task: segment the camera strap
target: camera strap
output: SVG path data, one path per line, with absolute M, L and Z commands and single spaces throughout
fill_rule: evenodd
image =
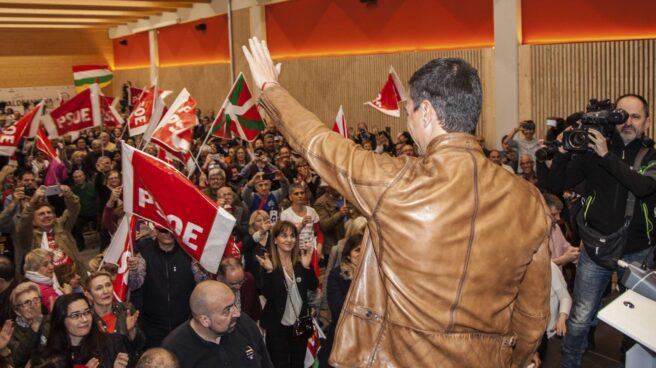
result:
M 630 191 L 628 191 L 628 195 L 626 207 L 625 212 L 625 226 L 628 227 L 633 215 L 635 206 L 636 199 L 634 194 Z M 649 150 L 648 148 L 644 147 L 640 149 L 635 158 L 634 163 L 631 169 L 637 172 L 641 171 L 640 170 L 640 165 Z
M 289 301 L 296 318 L 297 322 L 300 318 L 300 314 L 296 309 L 292 300 L 291 297 L 289 289 L 287 285 L 287 277 L 286 272 L 283 267 L 284 285 L 287 292 L 287 298 Z M 291 277 L 292 281 L 291 282 L 295 283 L 295 276 L 294 271 L 292 266 L 292 273 Z

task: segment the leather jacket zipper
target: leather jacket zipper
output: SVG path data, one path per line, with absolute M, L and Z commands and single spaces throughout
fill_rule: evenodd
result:
M 476 164 L 476 160 L 470 152 L 470 155 L 473 163 L 474 199 L 474 208 L 470 223 L 470 232 L 468 244 L 464 262 L 464 268 L 459 283 L 455 300 L 450 309 L 449 323 L 446 330 L 448 332 L 453 329 L 455 322 L 456 310 L 460 302 L 463 287 L 466 279 L 475 236 L 475 229 L 476 219 L 478 214 L 479 204 L 478 179 L 478 172 Z

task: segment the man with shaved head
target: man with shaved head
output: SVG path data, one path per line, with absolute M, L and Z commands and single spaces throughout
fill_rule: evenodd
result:
M 136 368 L 180 368 L 179 362 L 175 356 L 169 351 L 163 348 L 151 348 L 144 352 L 137 363 Z
M 220 366 L 225 367 L 273 367 L 264 344 L 263 338 L 255 322 L 245 314 L 241 314 L 235 303 L 235 294 L 227 284 L 217 281 L 210 280 L 199 283 L 194 289 L 190 298 L 190 307 L 192 315 L 192 319 L 176 328 L 167 336 L 162 345 L 176 356 L 182 367 L 199 368 Z

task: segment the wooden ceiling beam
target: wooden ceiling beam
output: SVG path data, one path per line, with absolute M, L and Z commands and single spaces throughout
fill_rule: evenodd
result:
M 212 0 L 176 0 L 166 1 L 160 0 L 158 1 L 148 0 L 67 0 L 0 0 L 0 5 L 14 5 L 18 6 L 31 5 L 37 5 L 41 8 L 46 8 L 49 6 L 83 6 L 92 8 L 97 7 L 124 8 L 149 8 L 153 7 L 175 9 L 175 8 L 190 7 L 196 3 L 210 3 Z
M 123 24 L 127 22 L 115 19 L 95 18 L 82 18 L 78 17 L 74 18 L 57 18 L 35 17 L 0 17 L 0 23 L 5 23 L 26 24 L 35 23 L 46 24 L 50 23 L 69 24 L 91 24 L 114 25 Z
M 4 8 L 0 8 L 0 16 L 32 16 L 36 15 L 57 16 L 80 16 L 103 17 L 137 18 L 144 18 L 150 16 L 159 14 L 165 10 L 156 11 L 148 10 L 149 11 L 121 10 L 106 10 L 88 9 L 84 10 L 80 9 L 52 9 L 30 8 Z

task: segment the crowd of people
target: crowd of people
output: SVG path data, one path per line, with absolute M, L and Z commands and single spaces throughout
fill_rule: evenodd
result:
M 361 258 L 366 219 L 333 188 L 313 172 L 307 161 L 291 148 L 272 124 L 250 145 L 236 139 L 211 138 L 202 146 L 214 116 L 197 111 L 200 124 L 194 131 L 193 154 L 198 156 L 199 168 L 188 178 L 206 195 L 237 219 L 218 270 L 206 270 L 184 252 L 169 229 L 140 222 L 134 256 L 129 261 L 129 302 L 116 302 L 113 289 L 116 267 L 101 260 L 122 215 L 121 144 L 138 147 L 157 158 L 158 146 L 142 143 L 140 137 L 128 137 L 123 129 L 92 128 L 76 138 L 52 139 L 59 157 L 68 169 L 68 181 L 59 183 L 57 194 L 48 195 L 43 183 L 49 162 L 28 140 L 21 146 L 14 163 L 5 158 L 0 174 L 2 197 L 0 228 L 5 239 L 0 264 L 0 354 L 3 366 L 18 367 L 64 366 L 109 367 L 160 366 L 207 367 L 228 361 L 226 366 L 303 367 L 308 336 L 315 327 L 313 316 L 326 333 L 319 356 L 322 366 L 326 366 L 340 313 Z M 629 169 L 640 149 L 654 144 L 644 136 L 650 108 L 642 97 L 628 94 L 616 102 L 631 116 L 608 141 L 593 134 L 591 152 L 575 155 L 561 148 L 551 158 L 536 161 L 536 151 L 546 145 L 535 137 L 535 123 L 523 122 L 502 140 L 502 150 L 487 149 L 482 138 L 477 139 L 487 157 L 510 175 L 515 175 L 540 188 L 554 221 L 550 237 L 551 267 L 551 318 L 533 362 L 539 366 L 550 337 L 564 336 L 563 361 L 576 367 L 589 343 L 594 343 L 594 316 L 612 271 L 595 264 L 582 250 L 575 217 L 581 206 L 580 197 L 593 198 L 584 203 L 587 223 L 600 224 L 597 228 L 619 228 L 625 205 L 612 191 L 621 186 L 640 200 L 629 232 L 635 241 L 621 254 L 641 261 L 648 255 L 653 227 L 653 198 L 656 182 L 651 176 L 652 147 L 639 166 L 646 169 L 637 171 Z M 363 122 L 349 132 L 354 143 L 374 154 L 417 157 L 417 148 L 407 131 L 392 138 L 389 130 L 371 130 Z M 20 117 L 13 110 L 5 125 Z M 607 214 L 619 210 L 618 217 Z

